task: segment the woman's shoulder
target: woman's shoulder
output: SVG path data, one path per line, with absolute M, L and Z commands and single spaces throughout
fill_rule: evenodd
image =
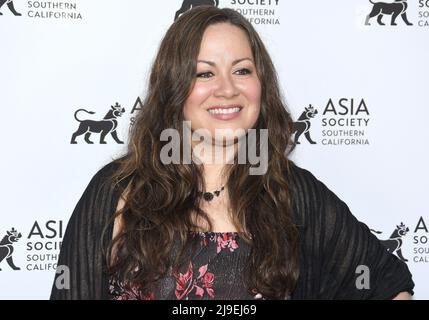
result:
M 293 197 L 295 222 L 300 231 L 301 269 L 301 276 L 296 297 L 309 297 L 319 299 L 389 299 L 404 291 L 412 292 L 414 285 L 411 275 L 406 265 L 389 252 L 371 232 L 367 225 L 356 218 L 350 210 L 347 204 L 343 201 L 311 172 L 291 163 L 289 172 Z M 356 269 L 362 266 L 367 266 L 371 271 L 371 290 L 356 289 Z M 316 279 L 316 282 L 310 282 L 305 279 Z
M 335 219 L 336 215 L 348 210 L 347 205 L 329 188 L 310 171 L 300 167 L 291 161 L 289 176 L 292 202 L 294 208 L 297 221 L 306 222 L 322 219 Z
M 101 166 L 95 173 L 92 178 L 94 180 L 98 180 L 103 181 L 107 180 L 113 176 L 117 171 L 119 167 L 119 162 L 116 160 L 112 160 L 106 164 L 102 165 Z
M 310 198 L 306 200 L 317 200 L 326 199 L 327 196 L 335 196 L 331 190 L 309 170 L 305 169 L 290 161 L 289 169 L 289 178 L 290 186 L 295 196 L 303 198 Z
M 103 190 L 108 191 L 114 190 L 120 185 L 122 186 L 124 182 L 118 183 L 114 178 L 116 174 L 120 168 L 120 164 L 119 160 L 113 160 L 109 162 L 100 166 L 95 172 L 91 178 L 88 187 L 94 188 L 98 190 Z
M 118 161 L 112 161 L 103 165 L 95 171 L 75 207 L 70 220 L 69 225 L 79 229 L 80 230 L 100 230 L 104 224 L 114 212 L 119 198 L 119 192 L 117 188 L 117 185 L 112 178 L 115 174 L 119 167 Z
M 99 207 L 104 207 L 103 211 L 110 211 L 109 206 L 113 206 L 115 202 L 117 202 L 123 186 L 124 182 L 118 183 L 114 177 L 120 166 L 118 161 L 114 160 L 100 166 L 87 180 L 87 184 L 81 196 L 76 209 L 86 209 L 90 208 L 90 212 L 86 212 L 87 215 L 94 211 Z

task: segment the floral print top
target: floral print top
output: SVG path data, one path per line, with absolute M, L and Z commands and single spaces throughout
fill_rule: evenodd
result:
M 128 290 L 112 276 L 109 282 L 109 291 L 113 300 L 141 300 L 164 299 L 170 300 L 215 299 L 219 300 L 242 299 L 263 299 L 262 295 L 253 290 L 249 293 L 242 277 L 245 264 L 250 250 L 249 246 L 240 236 L 239 232 L 198 232 L 190 231 L 192 237 L 198 242 L 197 249 L 192 255 L 192 259 L 183 270 L 172 270 L 170 274 L 157 282 L 156 286 L 150 290 L 135 286 Z

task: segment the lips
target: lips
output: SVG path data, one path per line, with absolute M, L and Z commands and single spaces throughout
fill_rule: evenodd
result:
M 240 111 L 244 108 L 240 105 L 215 105 L 217 106 L 212 106 L 207 109 L 207 110 L 211 116 L 219 120 L 230 120 L 236 118 L 240 113 Z
M 207 111 L 214 113 L 223 113 L 237 111 L 238 108 L 240 112 L 242 108 L 243 110 L 243 106 L 238 104 L 233 104 L 235 105 L 218 105 L 212 106 L 207 109 Z

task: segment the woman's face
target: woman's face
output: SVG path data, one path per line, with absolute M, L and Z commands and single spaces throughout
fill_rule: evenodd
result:
M 253 127 L 257 120 L 260 112 L 261 84 L 257 75 L 253 56 L 247 36 L 241 29 L 228 23 L 218 23 L 208 27 L 204 33 L 197 61 L 197 69 L 195 83 L 184 105 L 184 119 L 191 122 L 192 130 L 207 128 L 214 139 L 216 129 L 242 129 L 246 130 Z

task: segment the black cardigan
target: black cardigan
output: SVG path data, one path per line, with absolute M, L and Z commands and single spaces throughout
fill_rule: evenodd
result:
M 379 240 L 373 235 L 365 224 L 358 221 L 351 213 L 346 204 L 308 171 L 291 163 L 294 218 L 300 233 L 300 275 L 296 289 L 291 299 L 390 299 L 396 296 L 399 292 L 406 291 L 413 293 L 414 284 L 407 265 L 392 254 L 388 253 Z M 110 163 L 97 172 L 90 182 L 76 206 L 67 226 L 57 264 L 68 266 L 70 273 L 70 289 L 57 289 L 55 281 L 60 274 L 56 273 L 50 299 L 110 299 L 108 288 L 109 280 L 104 271 L 105 263 L 102 253 L 100 240 L 103 227 L 116 210 L 119 197 L 118 191 L 107 182 L 107 177 L 116 169 L 116 164 Z M 359 265 L 368 266 L 370 271 L 370 289 L 356 289 L 356 279 L 360 274 L 355 271 Z M 110 241 L 114 225 L 110 223 L 108 231 Z

